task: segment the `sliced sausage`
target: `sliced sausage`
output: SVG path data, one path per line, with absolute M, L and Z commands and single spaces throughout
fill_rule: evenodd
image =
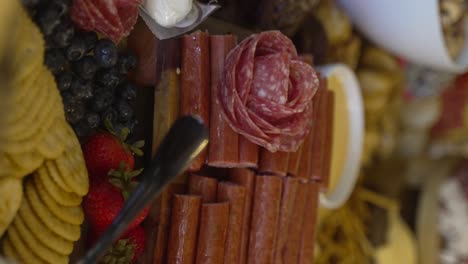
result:
M 215 202 L 216 200 L 218 182 L 217 179 L 213 178 L 194 174 L 190 174 L 188 180 L 188 194 L 199 195 L 201 198 L 203 203 L 208 203 Z
M 318 206 L 319 184 L 314 182 L 308 182 L 307 185 L 307 197 L 306 204 L 303 216 L 304 222 L 303 221 L 301 244 L 300 251 L 299 264 L 309 264 L 313 262 L 314 258 L 314 249 L 315 233 L 317 221 Z
M 318 103 L 316 114 L 317 114 L 314 118 L 316 126 L 315 125 L 314 134 L 311 151 L 311 157 L 309 178 L 320 183 L 323 166 L 323 156 L 324 152 L 323 149 L 325 145 L 324 142 L 326 132 L 327 118 L 326 114 L 327 108 L 327 102 L 326 97 L 327 91 L 326 87 L 323 82 L 320 82 L 319 94 Z
M 273 153 L 264 148 L 260 148 L 260 152 L 258 170 L 259 173 L 264 174 L 272 174 L 280 176 L 286 176 L 288 169 L 289 159 L 290 153 L 286 152 L 278 151 Z
M 243 136 L 239 135 L 239 150 L 238 148 L 239 156 L 239 167 L 248 168 L 257 168 L 258 164 L 259 146 L 253 143 Z
M 326 131 L 324 143 L 324 154 L 323 169 L 322 174 L 321 189 L 325 191 L 328 190 L 331 170 L 332 151 L 333 139 L 333 135 L 334 109 L 335 99 L 333 91 L 328 90 L 327 95 L 327 114 L 326 112 L 327 120 Z

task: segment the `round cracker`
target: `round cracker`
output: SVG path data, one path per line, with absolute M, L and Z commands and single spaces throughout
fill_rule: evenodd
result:
M 84 219 L 83 209 L 79 206 L 63 206 L 55 202 L 51 196 L 47 192 L 41 181 L 37 181 L 35 187 L 41 199 L 52 213 L 61 220 L 68 223 L 76 225 L 81 225 Z
M 22 183 L 20 179 L 12 177 L 5 177 L 0 179 L 0 237 L 1 237 L 12 221 L 16 214 L 21 204 L 22 196 L 23 196 Z
M 32 151 L 24 153 L 18 154 L 12 154 L 8 155 L 13 162 L 15 164 L 20 168 L 21 176 L 21 178 L 33 172 L 38 168 L 40 167 L 44 160 L 43 156 L 33 149 Z
M 25 225 L 21 218 L 15 218 L 13 224 L 13 228 L 15 228 L 18 233 L 20 237 L 25 243 L 33 252 L 34 254 L 38 256 L 43 260 L 49 263 L 64 263 L 64 264 L 68 263 L 68 257 L 64 255 L 55 252 L 44 245 L 39 241 L 37 239 Z
M 10 239 L 6 236 L 2 239 L 2 249 L 4 254 L 9 260 L 16 261 L 21 261 L 21 263 L 24 263 L 24 259 L 23 261 L 20 256 L 16 250 L 11 243 Z
M 40 221 L 36 214 L 33 211 L 27 199 L 23 199 L 20 209 L 18 213 L 18 217 L 20 217 L 31 232 L 42 244 L 55 251 L 58 253 L 65 255 L 69 255 L 73 250 L 73 242 L 65 239 L 57 235 L 47 228 L 42 221 Z
M 7 177 L 16 177 L 18 178 L 23 176 L 25 176 L 21 174 L 21 168 L 18 167 L 5 152 L 0 151 L 0 178 Z
M 47 171 L 55 184 L 57 184 L 61 189 L 71 193 L 73 192 L 65 183 L 63 179 L 61 174 L 59 174 L 59 172 L 55 163 L 53 160 L 48 160 L 44 163 L 47 170 Z
M 40 167 L 34 175 L 34 181 L 42 181 L 43 184 L 48 193 L 50 194 L 57 203 L 66 206 L 80 206 L 82 198 L 76 194 L 71 192 L 68 192 L 60 188 L 52 179 L 50 175 L 44 167 Z
M 52 126 L 41 140 L 38 145 L 37 149 L 42 155 L 48 159 L 55 159 L 59 157 L 63 152 L 65 148 L 65 143 L 67 139 L 66 135 L 66 131 L 61 123 L 66 122 L 58 118 L 55 118 Z
M 21 257 L 24 261 L 24 263 L 33 264 L 39 264 L 46 263 L 39 258 L 27 247 L 25 243 L 20 236 L 18 232 L 14 226 L 11 226 L 8 230 L 7 235 L 11 242 L 11 244 L 16 251 Z
M 26 181 L 25 188 L 26 198 L 30 204 L 34 211 L 39 217 L 42 221 L 51 231 L 64 238 L 71 241 L 77 241 L 80 237 L 80 226 L 67 223 L 61 220 L 51 213 L 51 212 L 45 205 L 39 197 L 38 193 L 33 184 L 33 181 Z
M 55 160 L 55 163 L 66 185 L 76 193 L 79 195 L 83 196 L 87 194 L 89 187 L 89 180 L 85 162 L 84 160 L 82 151 L 79 142 L 71 128 L 68 124 L 64 123 L 66 127 L 67 132 L 69 140 L 69 143 L 65 150 L 64 154 L 60 157 Z

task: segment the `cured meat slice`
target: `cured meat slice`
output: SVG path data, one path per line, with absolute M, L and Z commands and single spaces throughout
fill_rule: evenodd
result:
M 271 152 L 281 151 L 290 152 L 296 151 L 302 143 L 310 127 L 311 121 L 311 101 L 319 85 L 317 75 L 311 66 L 299 60 L 295 47 L 289 39 L 278 31 L 269 31 L 258 34 L 254 34 L 243 41 L 227 55 L 223 73 L 222 84 L 217 95 L 217 99 L 222 107 L 224 116 L 232 129 L 250 141 L 267 149 Z
M 286 152 L 279 151 L 274 153 L 271 152 L 266 149 L 262 148 L 260 152 L 258 171 L 263 174 L 273 174 L 279 176 L 286 176 L 288 168 L 289 159 L 290 153 Z
M 250 141 L 246 138 L 240 134 L 239 139 L 239 146 L 238 150 L 239 154 L 239 164 L 238 162 L 239 167 L 248 168 L 256 168 L 258 164 L 259 146 Z
M 88 7 L 84 0 L 76 0 L 75 2 L 74 0 L 71 10 L 71 17 L 73 21 L 77 24 L 81 26 L 81 29 L 86 31 L 90 31 L 94 28 L 95 22 L 96 24 L 94 17 L 92 16 Z
M 314 182 L 308 182 L 307 185 L 307 193 L 306 206 L 304 211 L 301 243 L 299 259 L 299 264 L 313 263 L 314 255 L 314 249 L 315 233 L 317 219 L 318 207 L 319 184 Z
M 213 178 L 207 177 L 191 174 L 188 180 L 188 190 L 189 194 L 200 195 L 203 203 L 210 203 L 216 201 L 217 189 L 218 184 L 217 179 Z

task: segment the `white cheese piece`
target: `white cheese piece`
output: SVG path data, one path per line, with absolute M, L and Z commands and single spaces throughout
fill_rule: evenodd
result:
M 160 25 L 164 27 L 172 27 L 184 19 L 189 13 L 192 7 L 192 0 L 145 0 L 144 6 L 148 14 Z

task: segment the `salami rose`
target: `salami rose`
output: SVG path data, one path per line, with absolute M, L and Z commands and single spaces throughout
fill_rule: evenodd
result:
M 228 54 L 224 67 L 221 85 L 218 96 L 225 118 L 234 131 L 245 136 L 250 141 L 267 149 L 271 152 L 281 151 L 290 152 L 296 151 L 302 143 L 311 126 L 312 118 L 312 99 L 319 85 L 317 74 L 311 66 L 299 60 L 296 50 L 290 39 L 278 31 L 268 31 L 258 34 L 254 34 L 243 41 Z

